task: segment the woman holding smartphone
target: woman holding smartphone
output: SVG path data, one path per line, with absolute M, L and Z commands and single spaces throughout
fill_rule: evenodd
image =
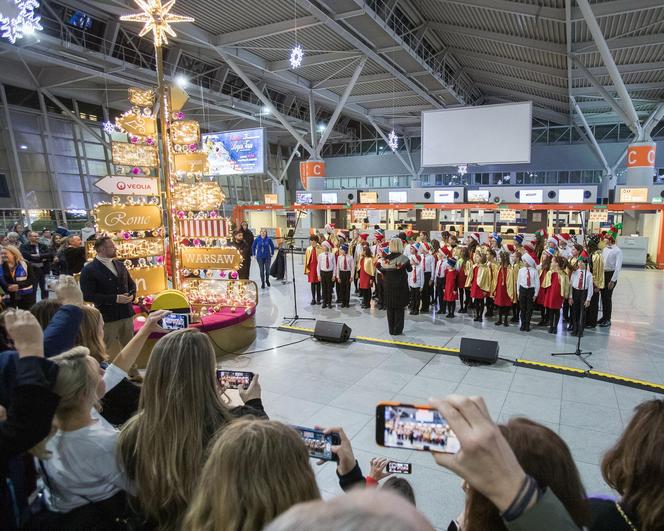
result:
M 403 334 L 405 308 L 409 303 L 408 274 L 412 269 L 409 258 L 403 255 L 403 242 L 398 238 L 392 238 L 389 244 L 389 254 L 378 261 L 375 267 L 383 273 L 384 293 L 384 305 L 387 311 L 388 328 L 391 335 L 399 335 Z

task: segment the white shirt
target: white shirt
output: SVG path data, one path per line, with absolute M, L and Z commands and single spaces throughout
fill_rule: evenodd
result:
M 623 259 L 623 253 L 621 249 L 615 245 L 608 246 L 603 249 L 602 253 L 604 264 L 604 272 L 613 272 L 613 275 L 610 281 L 617 282 L 619 273 L 621 271 Z
M 433 255 L 429 254 L 425 254 L 424 256 L 423 263 L 423 268 L 425 273 L 432 273 L 434 269 L 435 265 L 435 259 Z
M 49 459 L 42 461 L 47 474 L 45 497 L 50 509 L 59 512 L 68 512 L 87 503 L 105 500 L 122 490 L 133 493 L 133 486 L 120 469 L 117 458 L 117 438 L 120 431 L 96 421 L 90 425 L 75 431 L 65 432 L 59 430 L 46 446 L 53 456 Z
M 107 393 L 121 382 L 123 379 L 128 377 L 128 374 L 124 370 L 113 364 L 109 364 L 106 368 L 104 372 L 103 379 L 105 384 L 106 392 Z
M 424 283 L 424 276 L 423 272 L 422 263 L 414 264 L 411 261 L 412 268 L 413 268 L 411 272 L 408 272 L 408 284 L 410 288 L 422 288 Z
M 333 277 L 336 277 L 336 258 L 331 252 L 325 252 L 320 254 L 317 258 L 318 262 L 317 265 L 317 271 L 319 278 L 322 271 L 329 271 L 333 272 Z
M 446 259 L 439 259 L 436 264 L 435 269 L 435 273 L 434 278 L 444 278 L 446 269 L 446 265 L 447 261 Z
M 572 274 L 570 278 L 570 290 L 569 297 L 572 297 L 573 289 L 579 290 L 584 288 L 579 288 L 579 285 L 584 286 L 587 291 L 586 300 L 589 301 L 592 299 L 593 293 L 593 280 L 592 273 L 586 269 L 587 270 L 576 269 Z M 585 272 L 585 280 L 584 282 L 583 275 Z
M 345 255 L 340 254 L 337 258 L 337 272 L 346 271 L 353 272 L 355 268 L 353 256 Z
M 529 267 L 522 267 L 519 271 L 518 275 L 517 282 L 518 287 L 529 288 L 535 288 L 534 294 L 535 298 L 538 294 L 540 286 L 539 279 L 539 272 L 535 268 Z M 530 274 L 530 286 L 528 286 L 528 271 Z

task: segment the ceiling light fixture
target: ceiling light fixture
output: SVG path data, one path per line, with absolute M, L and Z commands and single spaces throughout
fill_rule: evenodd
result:
M 176 85 L 180 88 L 183 89 L 187 87 L 189 83 L 189 79 L 184 75 L 180 74 L 176 76 L 174 80 Z

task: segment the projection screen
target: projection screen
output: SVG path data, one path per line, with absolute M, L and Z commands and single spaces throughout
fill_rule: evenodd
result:
M 422 137 L 421 162 L 423 167 L 454 166 L 461 164 L 501 164 L 530 163 L 531 153 L 532 102 L 518 102 L 505 104 L 423 111 L 421 131 Z

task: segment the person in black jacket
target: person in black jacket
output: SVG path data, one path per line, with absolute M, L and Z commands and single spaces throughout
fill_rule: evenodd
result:
M 25 310 L 5 314 L 5 328 L 18 352 L 18 359 L 16 363 L 16 376 L 11 398 L 11 404 L 6 412 L 4 422 L 0 422 L 0 529 L 7 530 L 17 529 L 20 524 L 20 515 L 15 512 L 16 507 L 13 484 L 7 479 L 9 459 L 26 451 L 48 436 L 59 398 L 52 390 L 57 377 L 57 366 L 44 358 L 43 334 L 37 319 Z
M 249 250 L 248 254 L 245 258 L 245 264 L 243 264 L 243 270 L 246 265 L 246 271 L 245 276 L 239 277 L 249 279 L 250 274 L 251 260 L 251 251 L 255 237 L 251 230 L 249 229 L 247 221 L 242 221 L 239 231 L 243 233 L 243 240 L 248 248 Z
M 403 255 L 403 242 L 398 238 L 393 238 L 389 245 L 390 254 L 379 260 L 376 266 L 383 274 L 383 293 L 384 305 L 386 309 L 389 331 L 390 335 L 399 335 L 403 334 L 405 308 L 409 303 L 408 272 L 412 271 L 412 266 L 409 259 Z
M 7 245 L 2 250 L 2 274 L 0 277 L 0 285 L 5 293 L 4 296 L 4 302 L 6 306 L 27 310 L 36 302 L 36 295 L 34 287 L 34 273 L 32 268 L 29 263 L 25 262 L 21 253 L 18 248 L 12 245 Z
M 238 271 L 238 279 L 249 279 L 251 260 L 251 252 L 252 254 L 251 244 L 249 244 L 244 239 L 245 233 L 239 229 L 234 235 L 234 247 L 239 251 L 243 258 L 242 264 Z M 253 240 L 253 234 L 252 236 L 252 242 Z
M 60 263 L 61 265 L 60 274 L 74 275 L 81 272 L 86 262 L 85 249 L 82 244 L 81 236 L 75 235 L 67 237 L 67 242 L 61 253 L 61 258 Z
M 30 265 L 34 274 L 34 281 L 33 288 L 36 294 L 38 286 L 40 290 L 42 299 L 48 299 L 48 291 L 45 283 L 49 265 L 53 258 L 53 254 L 45 244 L 39 242 L 39 233 L 32 231 L 28 235 L 28 242 L 21 245 L 20 250 L 24 258 Z
M 136 293 L 136 286 L 127 269 L 121 261 L 114 259 L 116 255 L 116 249 L 111 237 L 104 236 L 95 241 L 94 248 L 97 254 L 96 258 L 84 267 L 80 277 L 80 284 L 84 300 L 88 302 L 92 302 L 101 313 L 104 321 L 104 338 L 107 348 L 116 340 L 123 348 L 133 336 L 133 319 L 134 313 L 132 304 Z

